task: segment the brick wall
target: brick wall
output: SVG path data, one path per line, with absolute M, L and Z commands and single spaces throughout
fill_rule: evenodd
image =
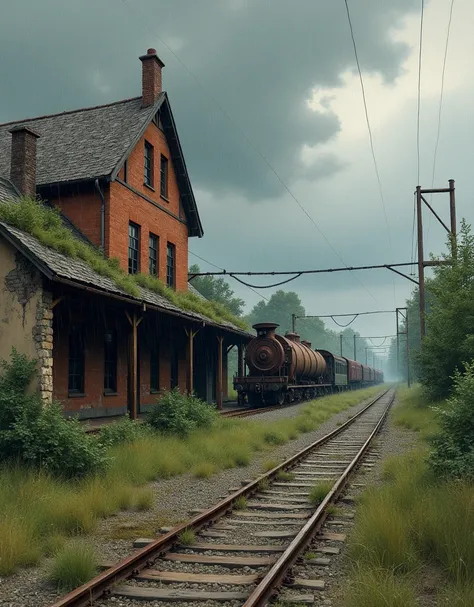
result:
M 168 241 L 176 246 L 176 290 L 187 290 L 188 254 L 188 231 L 180 206 L 179 191 L 169 149 L 163 132 L 153 122 L 147 129 L 143 137 L 132 152 L 127 162 L 127 183 L 130 188 L 118 182 L 111 183 L 107 198 L 106 209 L 106 251 L 109 256 L 118 258 L 122 267 L 128 270 L 128 225 L 130 220 L 140 226 L 140 271 L 148 274 L 149 264 L 148 240 L 150 232 L 159 236 L 159 278 L 166 280 L 166 254 Z M 144 144 L 145 140 L 154 146 L 154 190 L 144 185 Z M 162 153 L 168 160 L 169 173 L 168 178 L 168 200 L 160 196 L 160 157 Z M 135 190 L 152 201 L 147 200 L 129 188 Z M 123 170 L 118 177 L 123 179 Z
M 56 197 L 50 198 L 50 202 L 59 208 L 63 213 L 92 243 L 98 247 L 101 245 L 101 201 L 97 192 L 92 189 L 92 187 L 87 191 L 82 191 L 70 192 L 66 194 L 60 194 Z

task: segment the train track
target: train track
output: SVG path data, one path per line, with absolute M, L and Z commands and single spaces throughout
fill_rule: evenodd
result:
M 376 397 L 358 413 L 336 429 L 265 474 L 247 484 L 214 506 L 148 544 L 95 578 L 57 601 L 52 607 L 77 607 L 107 604 L 107 597 L 115 595 L 116 601 L 125 600 L 127 605 L 139 605 L 143 601 L 202 603 L 209 601 L 249 607 L 260 607 L 267 604 L 284 585 L 304 588 L 307 592 L 321 587 L 321 580 L 300 580 L 292 574 L 292 569 L 312 540 L 322 544 L 315 549 L 323 556 L 314 560 L 316 564 L 323 564 L 334 550 L 331 546 L 325 547 L 326 536 L 318 534 L 328 514 L 328 506 L 336 501 L 361 463 L 382 425 L 394 398 L 394 389 L 389 389 Z M 310 504 L 309 493 L 313 486 L 322 482 L 329 483 L 330 490 L 317 507 Z M 191 530 L 196 534 L 191 545 L 184 545 L 184 536 Z

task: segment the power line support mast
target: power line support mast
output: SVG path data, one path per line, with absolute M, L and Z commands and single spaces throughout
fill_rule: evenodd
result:
M 396 312 L 397 340 L 397 369 L 399 377 L 400 375 L 400 335 L 406 335 L 406 363 L 407 367 L 406 371 L 407 375 L 407 383 L 409 388 L 411 386 L 410 371 L 410 351 L 409 344 L 408 321 L 408 307 L 402 308 L 396 308 Z M 405 331 L 401 330 L 402 321 L 406 322 L 405 323 Z
M 422 189 L 420 185 L 416 187 L 416 214 L 417 218 L 418 262 L 419 303 L 420 325 L 420 334 L 422 339 L 426 335 L 425 321 L 425 314 L 426 310 L 425 299 L 424 268 L 428 266 L 440 265 L 439 261 L 435 262 L 424 260 L 424 254 L 423 231 L 423 219 L 422 208 L 424 203 L 430 211 L 450 235 L 452 246 L 452 254 L 454 258 L 457 252 L 456 247 L 456 221 L 455 192 L 454 179 L 449 179 L 449 188 L 433 189 Z M 446 225 L 422 194 L 449 193 L 450 205 L 450 228 Z

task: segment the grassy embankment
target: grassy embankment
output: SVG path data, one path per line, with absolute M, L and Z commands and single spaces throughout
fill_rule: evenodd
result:
M 76 483 L 57 480 L 43 473 L 30 471 L 20 468 L 0 469 L 0 575 L 10 574 L 19 567 L 37 563 L 43 555 L 56 553 L 63 545 L 66 537 L 88 534 L 94 530 L 99 520 L 121 509 L 148 509 L 153 505 L 153 493 L 146 483 L 158 478 L 169 478 L 191 470 L 196 477 L 208 478 L 222 469 L 248 465 L 256 452 L 269 450 L 319 426 L 333 415 L 379 392 L 381 387 L 326 397 L 307 404 L 297 416 L 268 423 L 256 420 L 238 419 L 220 419 L 215 427 L 194 432 L 186 439 L 148 435 L 128 444 L 119 445 L 109 450 L 110 464 L 106 473 L 99 477 L 90 477 Z
M 427 439 L 437 432 L 436 413 L 423 400 L 419 388 L 399 390 L 401 403 L 393 413 L 393 420 L 396 425 L 415 430 L 419 437 L 418 447 L 405 455 L 388 459 L 384 469 L 384 483 L 365 492 L 360 505 L 355 528 L 350 538 L 349 551 L 353 566 L 349 587 L 345 594 L 345 607 L 411 607 L 420 604 L 417 599 L 425 593 L 435 597 L 436 605 L 448 605 L 452 607 L 466 607 L 474 605 L 474 486 L 458 482 L 451 483 L 434 478 L 426 462 L 429 446 Z

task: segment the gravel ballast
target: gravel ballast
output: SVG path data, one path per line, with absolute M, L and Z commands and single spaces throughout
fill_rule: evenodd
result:
M 155 502 L 152 510 L 145 512 L 129 511 L 121 512 L 100 522 L 95 533 L 86 539 L 94 546 L 100 562 L 114 563 L 133 552 L 133 540 L 141 536 L 144 528 L 151 530 L 157 535 L 161 526 L 171 526 L 190 518 L 192 510 L 198 508 L 208 508 L 228 493 L 231 488 L 237 488 L 245 481 L 254 478 L 262 473 L 263 462 L 271 459 L 284 460 L 328 433 L 365 406 L 369 399 L 366 400 L 335 415 L 316 430 L 302 435 L 286 444 L 255 454 L 250 466 L 221 471 L 209 479 L 198 479 L 188 474 L 178 476 L 168 480 L 160 480 L 151 484 L 155 497 Z M 0 580 L 0 607 L 42 607 L 51 604 L 58 595 L 45 580 L 49 564 L 46 559 L 41 566 L 23 570 L 12 576 Z M 305 404 L 301 404 L 291 407 L 267 412 L 258 416 L 259 421 L 274 421 L 296 416 Z M 123 532 L 128 539 L 110 539 Z M 116 599 L 111 603 L 127 605 L 126 600 Z M 167 563 L 168 570 L 172 563 Z

